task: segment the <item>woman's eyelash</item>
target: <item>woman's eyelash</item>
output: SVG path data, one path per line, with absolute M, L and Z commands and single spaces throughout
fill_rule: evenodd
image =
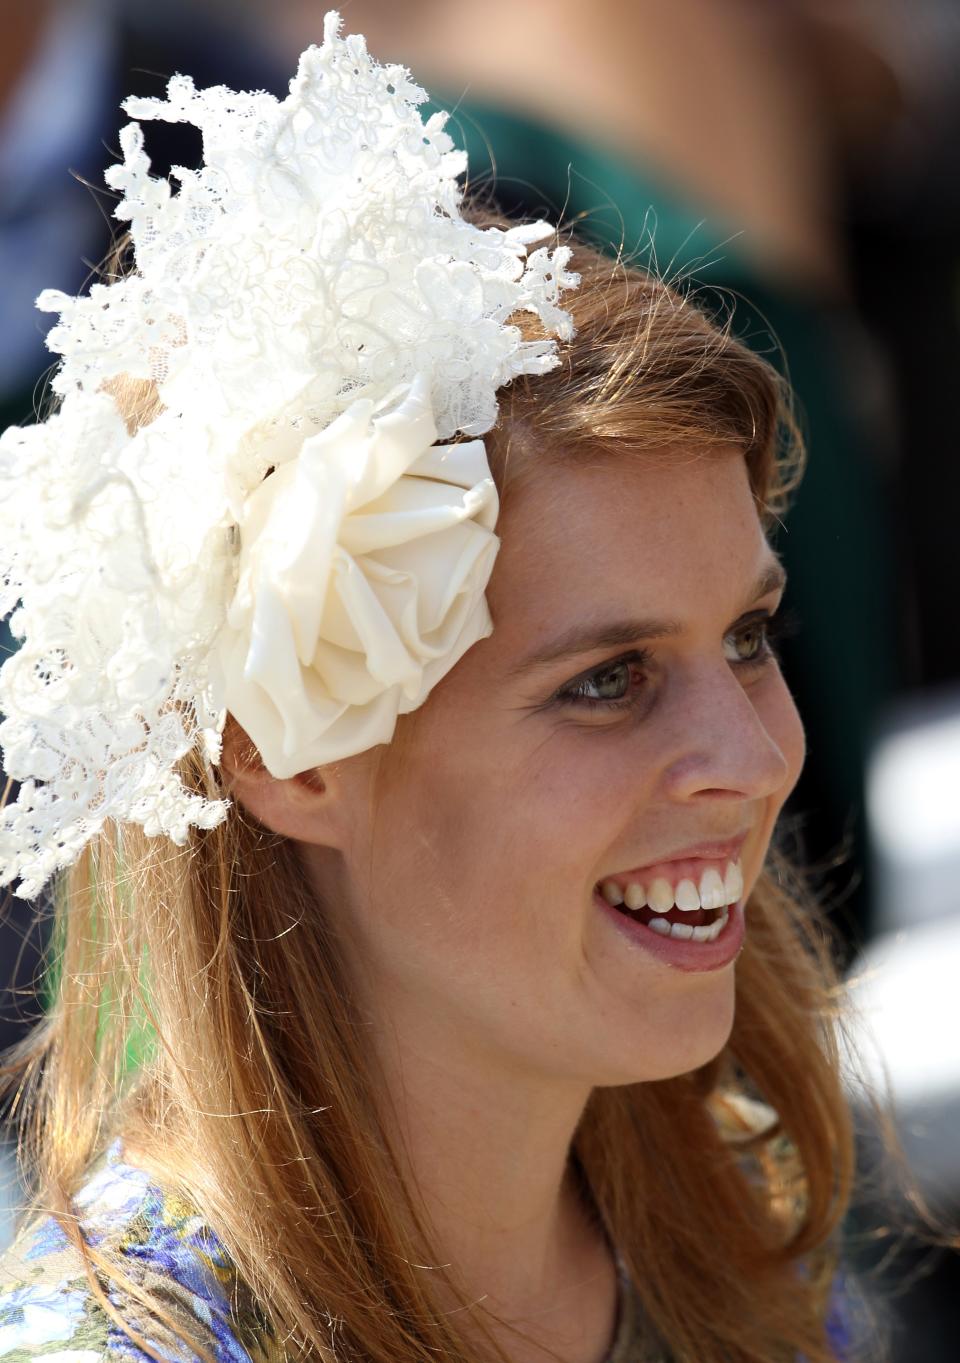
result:
M 608 709 L 624 708 L 637 704 L 645 688 L 638 686 L 633 692 L 614 697 L 606 697 L 586 694 L 587 688 L 600 689 L 604 683 L 618 676 L 623 679 L 625 670 L 632 668 L 645 669 L 650 663 L 653 655 L 647 650 L 636 650 L 598 666 L 567 683 L 555 693 L 551 703 Z M 759 628 L 761 635 L 759 645 L 750 657 L 730 659 L 732 665 L 743 669 L 760 667 L 777 657 L 775 643 L 797 631 L 796 619 L 791 612 L 774 615 L 758 612 L 741 621 L 724 639 L 738 640 Z

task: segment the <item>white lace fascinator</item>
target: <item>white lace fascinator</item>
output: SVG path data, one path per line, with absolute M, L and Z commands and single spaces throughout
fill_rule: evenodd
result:
M 166 100 L 131 98 L 122 107 L 133 119 L 190 122 L 203 133 L 203 166 L 153 178 L 137 121 L 119 134 L 124 160 L 106 173 L 132 241 L 135 273 L 76 298 L 45 291 L 37 307 L 60 314 L 47 343 L 61 357 L 53 382 L 59 409 L 37 426 L 8 429 L 0 440 L 0 605 L 19 647 L 0 669 L 0 741 L 6 773 L 20 782 L 19 797 L 0 814 L 0 882 L 31 898 L 110 820 L 134 822 L 181 845 L 192 827 L 212 828 L 226 816 L 227 801 L 205 798 L 182 785 L 176 765 L 195 745 L 216 765 L 227 710 L 243 724 L 271 773 L 283 778 L 390 740 L 398 714 L 414 710 L 470 646 L 492 629 L 484 594 L 496 551 L 497 499 L 481 438 L 497 420 L 496 390 L 519 374 L 540 374 L 558 364 L 554 341 L 524 341 L 511 316 L 529 310 L 560 339 L 573 333 L 558 297 L 576 284 L 566 247 L 528 249 L 554 234 L 548 225 L 483 230 L 461 216 L 463 154 L 454 150 L 440 113 L 423 120 L 418 107 L 426 97 L 402 67 L 376 64 L 360 36 L 339 37 L 339 16 L 326 15 L 323 43 L 304 52 L 286 99 L 171 79 Z M 133 380 L 153 385 L 157 414 L 137 430 L 126 423 L 116 394 Z

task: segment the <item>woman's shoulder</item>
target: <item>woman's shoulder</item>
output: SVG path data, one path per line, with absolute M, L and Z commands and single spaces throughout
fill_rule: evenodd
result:
M 104 1306 L 89 1279 L 81 1253 L 56 1218 L 42 1214 L 31 1217 L 0 1261 L 0 1360 L 4 1363 L 148 1363 L 143 1341 L 167 1357 L 187 1363 L 198 1356 L 182 1336 L 220 1363 L 276 1363 L 280 1356 L 268 1328 L 214 1231 L 188 1202 L 156 1183 L 146 1172 L 125 1162 L 116 1143 L 95 1167 L 74 1200 L 85 1242 L 108 1257 L 126 1281 L 122 1287 L 99 1270 L 96 1277 L 100 1289 L 128 1326 L 125 1331 Z M 161 1307 L 167 1321 L 161 1322 L 137 1298 L 142 1291 Z

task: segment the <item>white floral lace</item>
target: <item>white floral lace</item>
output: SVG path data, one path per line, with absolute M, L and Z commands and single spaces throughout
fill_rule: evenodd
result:
M 325 631 L 297 635 L 298 605 L 287 611 L 294 667 L 259 704 L 273 735 L 261 735 L 285 775 L 388 738 L 397 712 L 422 702 L 431 686 L 490 625 L 483 604 L 496 506 L 481 448 L 460 455 L 460 474 L 431 441 L 484 434 L 497 420 L 496 389 L 518 374 L 544 372 L 558 363 L 553 341 L 525 342 L 509 318 L 528 309 L 561 339 L 572 333 L 558 296 L 576 284 L 566 248 L 527 250 L 553 232 L 545 223 L 501 232 L 464 221 L 457 175 L 466 168 L 436 113 L 424 122 L 417 107 L 426 98 L 402 68 L 374 63 L 361 36 L 339 37 L 339 16 L 326 16 L 323 45 L 304 52 L 287 99 L 217 88 L 198 91 L 187 76 L 172 79 L 166 101 L 128 98 L 123 107 L 134 118 L 190 122 L 203 132 L 204 166 L 172 172 L 178 187 L 150 176 L 140 126 L 132 122 L 120 133 L 124 159 L 106 178 L 123 195 L 115 216 L 130 223 L 137 273 L 75 299 L 48 290 L 37 306 L 61 314 L 47 341 L 62 358 L 52 385 L 63 401 L 57 415 L 0 437 L 0 606 L 21 646 L 0 671 L 0 741 L 6 773 L 21 782 L 19 797 L 0 814 L 0 882 L 31 898 L 110 819 L 135 822 L 182 845 L 191 827 L 210 828 L 225 818 L 227 804 L 185 790 L 175 766 L 195 744 L 215 763 L 228 695 L 249 689 L 256 671 L 256 589 L 265 600 L 276 587 L 253 540 L 253 493 L 278 475 L 303 487 L 303 463 L 334 447 L 344 477 L 326 534 L 338 563 L 383 579 L 384 564 L 410 579 L 384 629 L 394 650 L 389 666 L 375 665 L 376 637 L 352 645 L 353 681 L 331 692 L 333 671 L 314 666 Z M 338 419 L 361 431 L 367 459 L 380 421 L 391 415 L 431 434 L 394 463 L 398 489 L 322 436 Z M 396 538 L 356 551 L 357 511 L 376 512 L 389 493 L 391 513 L 418 512 L 423 540 L 392 564 Z M 155 383 L 162 406 L 155 419 L 131 436 L 110 392 L 123 376 Z M 300 556 L 307 576 L 290 581 L 291 556 L 275 564 L 293 603 L 331 595 L 310 552 Z M 439 604 L 418 582 L 459 572 L 462 591 Z M 301 730 L 282 719 L 283 695 L 300 686 Z M 421 513 L 437 504 L 437 486 L 449 488 L 442 534 Z M 356 723 L 350 707 L 367 705 L 379 693 L 377 724 Z M 420 596 L 432 598 L 432 613 L 415 617 Z M 465 535 L 453 552 L 444 536 Z

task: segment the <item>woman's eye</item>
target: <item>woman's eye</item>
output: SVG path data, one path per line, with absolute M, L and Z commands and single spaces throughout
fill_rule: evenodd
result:
M 557 701 L 592 706 L 604 705 L 608 707 L 632 703 L 643 688 L 644 675 L 642 669 L 646 660 L 642 654 L 634 654 L 596 668 L 563 687 L 556 695 Z
M 772 656 L 771 639 L 773 621 L 768 615 L 750 620 L 728 635 L 724 642 L 725 654 L 728 661 L 737 664 L 749 664 L 763 661 Z

